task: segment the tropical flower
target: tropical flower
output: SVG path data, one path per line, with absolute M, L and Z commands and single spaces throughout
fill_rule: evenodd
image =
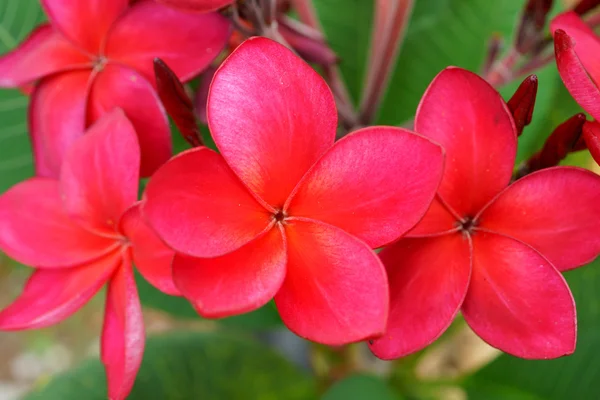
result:
M 436 199 L 422 221 L 403 239 L 384 249 L 380 254 L 388 273 L 391 295 L 390 316 L 386 333 L 369 345 L 379 358 L 389 359 L 401 357 L 424 348 L 442 335 L 460 310 L 471 328 L 489 344 L 515 356 L 526 358 L 551 358 L 573 353 L 576 340 L 575 305 L 568 286 L 560 272 L 588 263 L 600 253 L 600 177 L 586 170 L 570 167 L 553 167 L 533 173 L 511 184 L 517 145 L 515 124 L 502 98 L 490 85 L 473 73 L 457 68 L 447 68 L 436 77 L 424 95 L 416 115 L 415 130 L 442 145 L 446 151 L 446 166 Z
M 203 316 L 222 317 L 257 309 L 273 298 L 286 325 L 301 337 L 328 344 L 340 344 L 377 336 L 384 331 L 388 312 L 388 286 L 383 266 L 372 250 L 396 239 L 416 224 L 428 208 L 441 178 L 443 156 L 441 148 L 424 138 L 401 128 L 376 127 L 359 130 L 334 144 L 337 125 L 337 114 L 332 94 L 323 79 L 305 63 L 284 46 L 266 38 L 253 38 L 243 43 L 223 64 L 215 75 L 208 98 L 208 124 L 221 155 L 204 147 L 189 150 L 175 157 L 158 170 L 148 183 L 143 210 L 149 222 L 163 240 L 178 252 L 173 264 L 175 284 Z
M 231 4 L 235 2 L 235 0 L 156 0 L 157 2 L 162 3 L 169 6 L 179 8 L 186 11 L 205 12 L 213 11 Z
M 144 327 L 132 267 L 132 260 L 146 279 L 162 291 L 174 295 L 179 294 L 172 281 L 170 266 L 174 252 L 163 244 L 141 218 L 139 203 L 136 203 L 138 188 L 140 153 L 135 130 L 122 111 L 116 110 L 98 120 L 83 137 L 76 140 L 66 155 L 59 179 L 36 177 L 17 184 L 0 197 L 0 249 L 16 260 L 36 267 L 19 298 L 0 313 L 0 330 L 17 330 L 46 327 L 67 318 L 81 307 L 108 282 L 108 288 L 101 351 L 108 378 L 109 394 L 110 399 L 124 399 L 130 391 L 142 359 L 144 344 Z
M 188 80 L 204 69 L 220 52 L 229 38 L 230 30 L 228 21 L 219 14 L 192 14 L 184 13 L 149 0 L 139 1 L 130 6 L 128 0 L 41 0 L 51 22 L 40 26 L 16 49 L 0 58 L 0 87 L 19 87 L 40 80 L 33 90 L 29 112 L 29 121 L 37 173 L 42 176 L 57 177 L 64 154 L 76 138 L 82 135 L 87 126 L 115 107 L 122 108 L 137 130 L 142 151 L 141 174 L 147 177 L 171 156 L 171 141 L 167 117 L 154 88 L 153 57 L 159 57 L 169 64 L 182 80 Z

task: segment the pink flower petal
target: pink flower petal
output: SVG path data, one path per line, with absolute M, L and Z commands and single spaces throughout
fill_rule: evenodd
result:
M 402 357 L 424 348 L 438 338 L 448 327 L 458 312 L 467 292 L 471 270 L 471 246 L 470 239 L 458 233 L 429 238 L 405 239 L 391 245 L 383 250 L 379 255 L 387 269 L 391 294 L 389 319 L 386 333 L 379 339 L 370 344 L 370 348 L 377 357 L 384 359 L 393 359 Z
M 284 322 L 291 331 L 306 339 L 329 345 L 339 345 L 372 338 L 381 335 L 385 330 L 389 305 L 388 284 L 384 268 L 381 262 L 365 243 L 334 226 L 307 219 L 289 219 L 285 226 L 288 248 L 287 274 L 281 290 L 275 297 L 275 301 Z
M 61 30 L 65 36 L 88 52 L 94 55 L 99 54 L 107 33 L 117 18 L 128 8 L 129 0 L 41 0 L 42 5 L 46 11 L 53 26 Z
M 112 400 L 121 400 L 127 397 L 132 388 L 142 360 L 145 342 L 145 332 L 140 303 L 131 265 L 127 259 L 116 272 L 110 282 L 107 296 L 101 344 L 101 356 L 106 370 L 108 385 L 108 397 Z
M 201 14 L 186 13 L 151 1 L 136 3 L 115 25 L 111 31 L 107 41 L 105 53 L 110 60 L 126 64 L 143 74 L 150 82 L 154 83 L 153 59 L 157 57 L 161 59 L 184 81 L 191 79 L 205 69 L 224 48 L 231 34 L 230 24 L 227 18 L 217 13 Z
M 586 69 L 588 66 L 583 64 L 578 53 L 585 53 L 587 58 L 593 53 L 589 53 L 584 49 L 579 49 L 573 39 L 561 29 L 554 30 L 554 39 L 556 60 L 557 68 L 565 86 L 576 101 L 589 113 L 596 119 L 600 119 L 600 89 L 598 85 L 598 78 L 594 81 Z M 581 38 L 585 36 L 580 33 L 577 35 Z M 592 49 L 596 47 L 592 45 Z
M 0 197 L 0 220 L 2 224 L 0 231 L 0 249 L 19 262 L 38 267 L 60 268 L 82 264 L 98 258 L 115 247 L 114 239 L 98 236 L 84 229 L 70 219 L 63 209 L 57 181 L 44 178 L 31 178 L 12 187 Z
M 81 224 L 91 230 L 116 234 L 116 225 L 122 214 L 137 200 L 138 190 L 140 155 L 136 132 L 122 110 L 115 109 L 97 121 L 84 136 L 76 141 L 67 152 L 61 171 L 61 190 L 67 213 Z
M 439 146 L 424 138 L 404 129 L 388 127 L 373 127 L 359 130 L 336 143 L 315 165 L 307 175 L 292 198 L 288 211 L 291 216 L 301 216 L 319 220 L 338 227 L 364 241 L 374 249 L 398 238 L 414 226 L 423 216 L 433 200 L 443 173 L 443 151 Z
M 234 0 L 155 0 L 159 3 L 164 4 L 168 6 L 180 8 L 187 11 L 206 12 L 213 11 L 226 6 L 230 4 L 234 3 Z
M 90 84 L 93 78 L 89 71 L 79 71 L 75 72 L 68 72 L 43 79 L 33 92 L 29 112 L 29 120 L 36 171 L 37 175 L 56 178 L 60 175 L 60 169 L 65 153 L 75 140 L 85 133 L 86 107 Z
M 119 263 L 120 258 L 114 253 L 105 257 L 81 266 L 57 270 L 36 270 L 31 276 L 25 286 L 21 295 L 10 305 L 0 312 L 0 330 L 15 330 L 43 328 L 57 323 L 67 318 L 78 310 L 94 296 L 105 283 Z
M 147 186 L 143 211 L 150 224 L 164 241 L 178 252 L 197 257 L 217 257 L 237 249 L 257 237 L 271 222 L 271 217 L 268 211 L 256 201 L 227 165 L 222 156 L 205 147 L 199 147 L 177 155 L 154 174 Z
M 160 240 L 144 219 L 141 213 L 141 203 L 138 202 L 126 211 L 120 222 L 121 230 L 130 241 L 133 254 L 133 260 L 136 267 L 141 274 L 153 285 L 160 290 L 170 295 L 180 295 L 179 291 L 174 285 L 171 268 L 175 252 Z
M 518 357 L 530 359 L 543 359 L 554 358 L 574 353 L 576 338 L 576 321 L 574 300 L 562 275 L 544 258 L 535 250 L 519 241 L 500 235 L 483 232 L 478 232 L 473 235 L 473 269 L 470 286 L 462 310 L 464 317 L 473 330 L 484 340 L 491 345 L 503 351 Z
M 98 75 L 92 88 L 89 115 L 93 122 L 117 106 L 122 109 L 135 128 L 141 149 L 141 163 L 140 172 L 142 177 L 147 177 L 151 175 L 165 162 L 169 159 L 172 153 L 171 135 L 166 114 L 158 96 L 151 84 L 135 71 L 127 67 L 109 64 Z
M 92 69 L 92 60 L 66 40 L 47 23 L 38 27 L 15 49 L 0 58 L 0 87 L 15 87 L 22 86 L 48 75 L 65 71 L 83 68 Z
M 230 166 L 247 186 L 273 207 L 280 208 L 302 177 L 324 152 L 333 145 L 337 124 L 337 115 L 333 96 L 323 79 L 307 64 L 282 45 L 265 38 L 253 38 L 246 41 L 233 52 L 216 73 L 209 94 L 207 109 L 209 126 L 216 144 Z
M 444 175 L 438 194 L 461 216 L 472 216 L 505 187 L 511 179 L 516 153 L 516 131 L 512 117 L 504 101 L 495 89 L 481 78 L 470 72 L 459 68 L 451 67 L 441 72 L 430 85 L 420 103 L 415 122 L 415 130 L 441 144 L 446 152 L 446 162 Z
M 585 141 L 585 144 L 596 163 L 600 164 L 600 123 L 597 121 L 586 121 L 583 126 L 583 137 Z
M 419 222 L 406 236 L 411 237 L 419 237 L 436 236 L 447 233 L 458 228 L 457 224 L 459 219 L 450 211 L 449 207 L 444 204 L 440 198 L 436 196 L 426 214 Z
M 285 276 L 287 257 L 285 245 L 280 229 L 274 227 L 268 232 L 233 252 L 217 258 L 195 258 L 176 254 L 173 265 L 173 272 L 175 283 L 182 293 L 194 306 L 201 315 L 207 317 L 224 317 L 252 311 L 264 305 L 273 298 L 281 286 Z
M 524 242 L 537 250 L 557 268 L 562 271 L 574 268 L 591 262 L 600 252 L 600 233 L 598 223 L 600 219 L 600 177 L 589 171 L 572 167 L 556 167 L 542 170 L 522 178 L 510 186 L 483 212 L 479 224 L 482 228 L 507 235 Z

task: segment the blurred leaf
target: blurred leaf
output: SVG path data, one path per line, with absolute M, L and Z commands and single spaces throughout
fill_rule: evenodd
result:
M 597 292 L 600 285 L 600 259 L 587 266 L 565 273 L 576 301 L 578 318 L 578 338 L 577 349 L 573 355 L 553 360 L 534 361 L 518 359 L 505 354 L 466 380 L 465 384 L 470 400 L 511 399 L 528 400 L 539 399 L 557 400 L 570 399 L 584 400 L 598 399 L 598 381 L 600 381 L 600 322 L 600 297 Z
M 181 297 L 170 296 L 161 292 L 148 283 L 141 275 L 137 274 L 136 280 L 141 301 L 144 306 L 163 311 L 175 317 L 182 318 L 201 318 L 196 312 L 187 300 Z M 231 317 L 215 320 L 222 324 L 233 328 L 252 329 L 256 330 L 278 328 L 283 326 L 276 308 L 272 302 L 253 312 Z
M 28 98 L 17 89 L 0 89 L 0 120 L 2 124 L 0 131 L 0 193 L 18 182 L 33 175 L 32 155 L 27 132 L 27 112 Z M 45 18 L 38 0 L 1 0 L 0 5 L 0 56 L 12 49 L 25 38 L 32 29 Z
M 151 399 L 180 400 L 198 399 L 209 400 L 248 400 L 253 399 L 268 400 L 273 399 L 302 400 L 315 398 L 313 380 L 281 356 L 265 346 L 250 340 L 222 333 L 186 333 L 182 332 L 148 339 L 143 363 L 132 391 L 129 400 L 147 400 Z M 99 360 L 88 362 L 76 369 L 54 379 L 44 388 L 27 396 L 25 400 L 79 400 L 83 398 L 87 400 L 106 400 L 106 385 L 104 371 Z
M 400 396 L 396 393 L 379 377 L 368 375 L 352 375 L 332 385 L 323 396 L 321 400 L 345 400 L 349 399 L 356 400 L 399 400 Z

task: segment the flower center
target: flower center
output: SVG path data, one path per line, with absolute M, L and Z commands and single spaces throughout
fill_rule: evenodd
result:
M 284 222 L 284 221 L 287 216 L 287 215 L 283 210 L 279 210 L 273 214 L 273 218 L 276 222 L 280 223 Z
M 466 217 L 462 220 L 464 221 L 459 221 L 458 224 L 461 232 L 465 234 L 472 234 L 473 230 L 476 226 L 477 225 L 477 221 L 472 217 Z
M 93 62 L 93 67 L 95 71 L 101 71 L 104 67 L 106 64 L 108 60 L 103 56 L 98 56 Z

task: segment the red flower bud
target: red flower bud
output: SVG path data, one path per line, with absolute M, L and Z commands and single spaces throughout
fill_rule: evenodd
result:
M 547 16 L 552 6 L 553 0 L 529 0 L 525 8 L 519 27 L 515 44 L 516 49 L 522 54 L 525 54 L 538 47 L 537 45 L 543 38 L 543 30 L 546 23 Z
M 521 84 L 508 102 L 507 104 L 513 116 L 517 130 L 517 135 L 520 136 L 525 126 L 529 125 L 532 119 L 538 87 L 538 80 L 536 75 L 529 75 Z

